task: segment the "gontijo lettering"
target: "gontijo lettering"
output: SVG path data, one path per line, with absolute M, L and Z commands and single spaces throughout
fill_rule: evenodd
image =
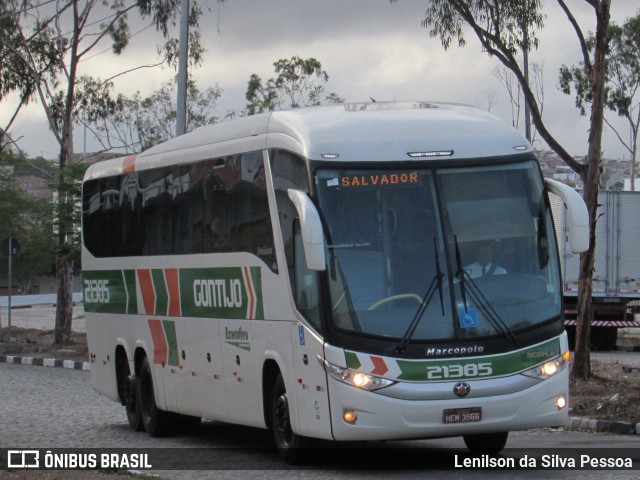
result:
M 196 307 L 224 307 L 228 308 L 233 307 L 237 308 L 242 307 L 242 286 L 239 279 L 230 279 L 226 280 L 220 279 L 197 279 L 193 281 L 193 290 L 194 302 Z

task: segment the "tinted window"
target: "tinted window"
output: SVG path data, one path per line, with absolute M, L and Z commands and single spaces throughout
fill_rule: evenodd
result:
M 276 267 L 263 161 L 261 151 L 208 160 L 191 164 L 158 168 L 93 180 L 85 182 L 83 197 L 83 234 L 85 245 L 94 256 L 105 257 L 231 252 L 242 251 L 257 255 L 275 271 Z

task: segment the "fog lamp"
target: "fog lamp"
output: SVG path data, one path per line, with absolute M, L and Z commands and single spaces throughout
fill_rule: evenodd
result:
M 557 406 L 558 410 L 561 410 L 565 408 L 567 403 L 566 400 L 565 396 L 561 395 L 556 400 L 556 408 Z
M 343 420 L 347 423 L 351 424 L 355 424 L 357 420 L 357 415 L 355 411 L 351 410 L 344 410 L 343 413 Z

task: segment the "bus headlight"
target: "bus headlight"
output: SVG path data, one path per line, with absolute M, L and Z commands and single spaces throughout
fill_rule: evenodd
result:
M 521 373 L 524 375 L 543 380 L 552 376 L 563 370 L 569 364 L 570 352 L 566 351 L 563 355 L 530 369 Z
M 327 373 L 332 377 L 339 381 L 358 388 L 370 391 L 374 391 L 391 385 L 396 382 L 381 377 L 360 372 L 347 368 L 340 367 L 318 357 L 319 361 Z

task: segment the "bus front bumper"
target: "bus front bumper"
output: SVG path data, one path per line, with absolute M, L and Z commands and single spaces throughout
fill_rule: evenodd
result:
M 473 434 L 524 430 L 536 428 L 561 426 L 565 424 L 569 409 L 568 382 L 569 368 L 564 368 L 561 372 L 524 390 L 492 396 L 473 397 L 473 387 L 468 397 L 436 400 L 413 400 L 399 399 L 373 392 L 364 391 L 331 378 L 329 386 L 333 436 L 338 441 L 391 440 L 447 437 Z M 564 397 L 564 407 L 558 407 L 558 397 Z M 452 391 L 455 382 L 450 382 Z M 424 384 L 426 390 L 430 384 Z

